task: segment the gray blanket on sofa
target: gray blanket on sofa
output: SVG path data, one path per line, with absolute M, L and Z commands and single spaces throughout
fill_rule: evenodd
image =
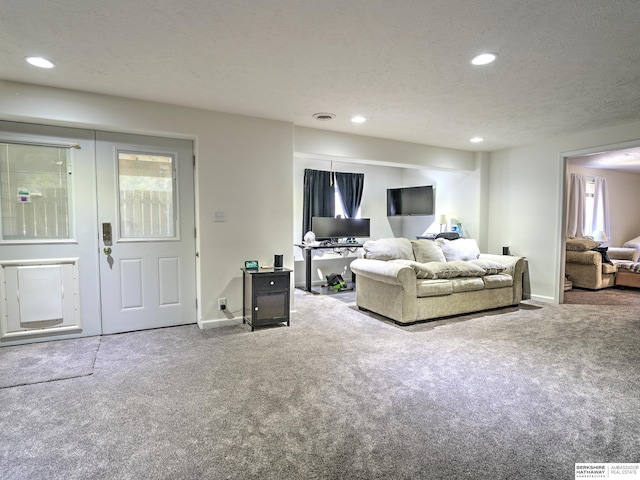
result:
M 640 273 L 640 263 L 619 263 L 618 266 L 619 269 L 622 268 L 629 270 L 635 273 Z

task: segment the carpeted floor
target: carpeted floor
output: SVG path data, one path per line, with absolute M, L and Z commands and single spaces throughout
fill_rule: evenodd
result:
M 575 462 L 640 462 L 640 315 L 629 306 L 602 306 L 525 304 L 520 308 L 449 319 L 403 328 L 358 311 L 352 302 L 296 291 L 292 325 L 250 331 L 245 325 L 202 331 L 193 325 L 102 337 L 92 376 L 0 389 L 0 478 L 19 479 L 564 479 L 573 478 Z
M 38 343 L 20 346 L 0 348 L 0 389 L 4 388 L 73 378 L 92 374 L 95 360 L 100 342 L 100 337 L 87 338 Z
M 625 287 L 615 287 L 611 288 L 606 288 L 594 291 L 585 289 L 575 288 L 568 291 L 564 292 L 564 304 L 571 304 L 600 305 L 623 305 L 640 307 L 640 289 Z

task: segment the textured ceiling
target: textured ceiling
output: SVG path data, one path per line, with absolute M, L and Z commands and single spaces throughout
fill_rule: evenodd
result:
M 469 150 L 492 150 L 530 143 L 547 137 L 640 121 L 640 2 L 636 0 L 287 0 L 135 0 L 1 0 L 0 5 L 0 79 L 95 92 L 288 121 L 297 125 Z M 497 52 L 499 60 L 487 67 L 473 67 L 468 63 L 472 56 L 483 51 Z M 26 55 L 44 55 L 58 66 L 52 70 L 39 70 L 23 62 Z M 321 123 L 311 117 L 316 112 L 334 112 L 336 119 Z M 352 125 L 348 119 L 355 113 L 368 117 L 366 124 Z M 479 146 L 468 142 L 476 134 L 487 140 Z
M 589 168 L 600 169 L 615 170 L 626 173 L 640 174 L 640 147 L 624 149 L 601 152 L 589 155 L 572 157 L 570 160 L 571 164 L 584 166 Z

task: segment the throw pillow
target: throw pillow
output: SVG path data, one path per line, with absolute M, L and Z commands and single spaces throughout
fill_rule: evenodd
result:
M 434 275 L 432 270 L 426 268 L 426 264 L 410 260 L 400 259 L 390 260 L 390 263 L 395 263 L 403 265 L 410 267 L 414 270 L 416 274 L 416 278 L 421 279 L 431 279 L 436 278 Z
M 591 249 L 591 250 L 596 251 L 600 253 L 602 257 L 602 263 L 606 263 L 612 265 L 613 265 L 613 263 L 610 259 L 608 255 L 608 247 L 596 247 Z
M 599 246 L 600 246 L 600 242 L 586 237 L 570 237 L 566 239 L 566 250 L 571 251 L 587 251 Z
M 434 241 L 421 239 L 422 240 L 412 240 L 411 242 L 416 262 L 424 263 L 436 261 L 441 262 L 445 262 L 446 260 L 441 248 Z
M 502 264 L 495 261 L 483 259 L 476 259 L 469 262 L 481 268 L 485 271 L 486 275 L 494 275 L 502 272 L 507 268 Z
M 399 259 L 413 260 L 414 258 L 413 252 L 410 240 L 406 238 L 386 238 L 388 239 L 370 240 L 366 241 L 363 245 L 364 253 L 364 258 L 382 260 L 386 261 L 390 260 Z
M 441 248 L 445 257 L 448 262 L 453 261 L 466 261 L 476 259 L 479 257 L 480 252 L 476 242 L 474 239 L 470 239 L 462 238 L 454 240 L 449 240 L 442 238 L 435 239 L 435 241 Z
M 462 261 L 444 262 L 433 262 L 423 263 L 412 261 L 398 259 L 391 262 L 409 266 L 416 272 L 416 277 L 420 279 L 446 279 L 458 277 L 479 277 L 485 275 L 485 270 L 482 268 L 469 262 Z

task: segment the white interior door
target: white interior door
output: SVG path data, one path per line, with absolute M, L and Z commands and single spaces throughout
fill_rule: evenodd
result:
M 101 329 L 96 224 L 95 166 L 94 131 L 87 130 L 24 124 L 0 121 L 0 346 L 79 336 L 100 335 Z
M 193 148 L 192 141 L 99 132 L 96 135 L 96 144 L 100 272 L 102 316 L 102 330 L 104 334 L 192 323 L 196 323 L 196 299 Z

